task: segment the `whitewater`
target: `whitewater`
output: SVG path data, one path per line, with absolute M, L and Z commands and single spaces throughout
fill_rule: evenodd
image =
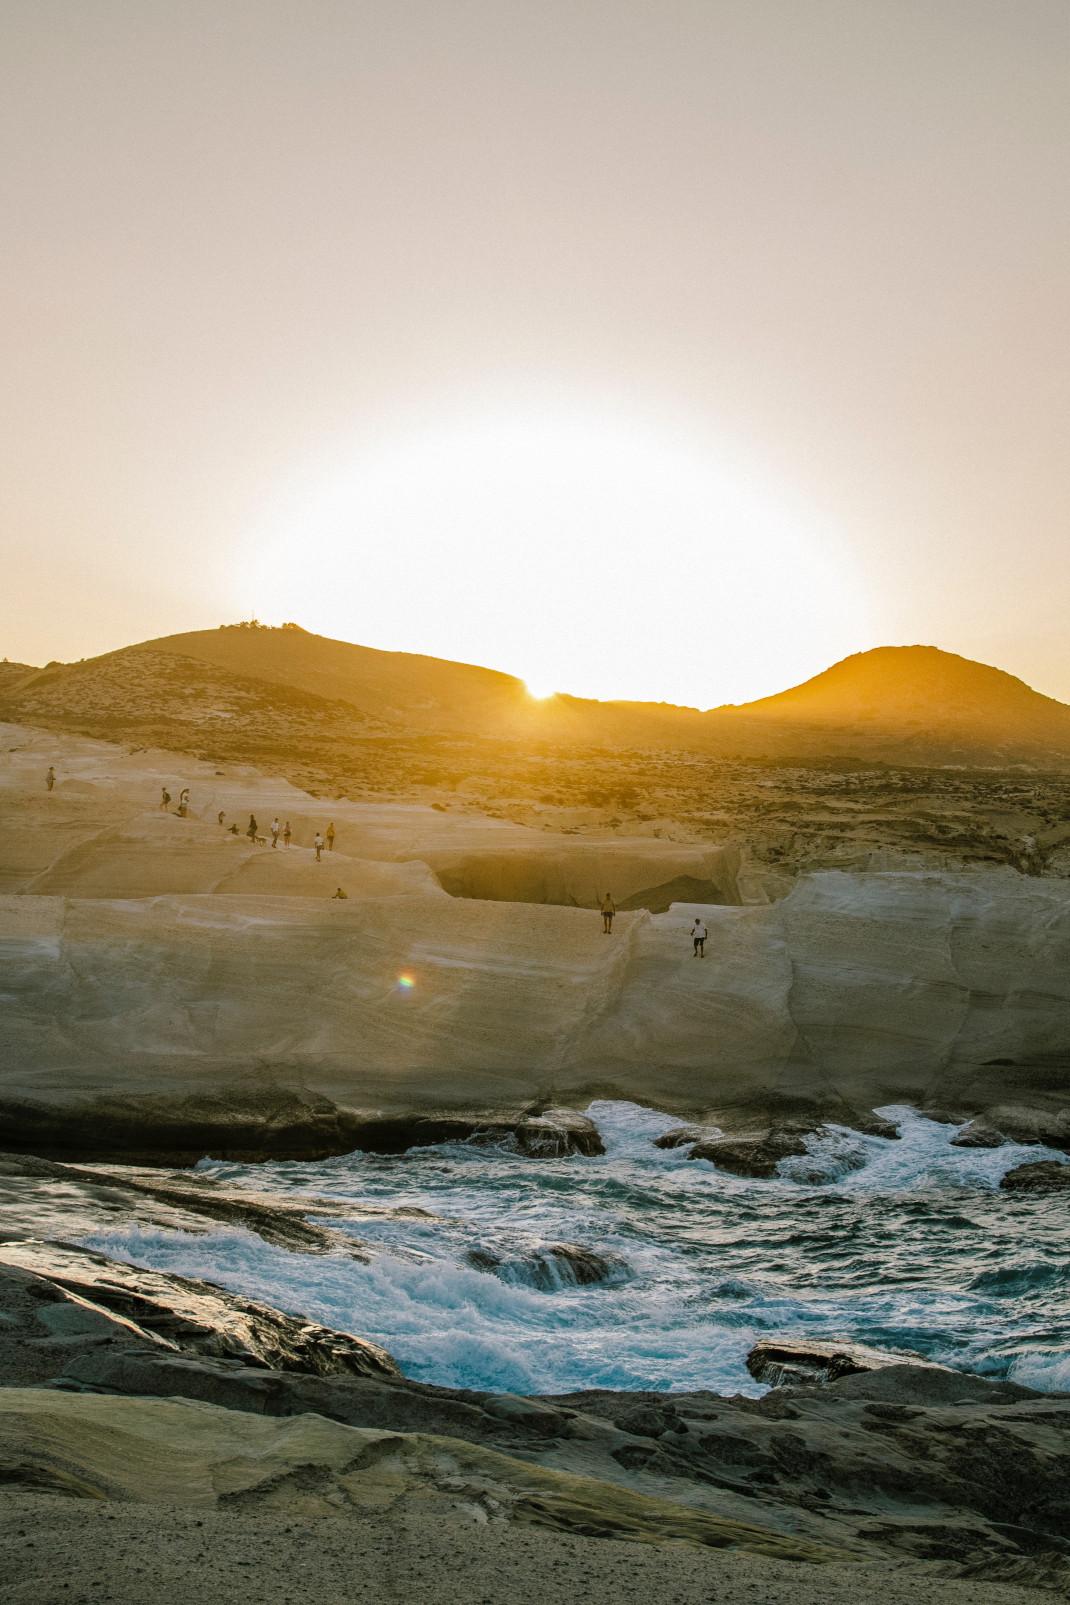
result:
M 323 1161 L 244 1165 L 208 1159 L 197 1168 L 203 1177 L 287 1199 L 309 1197 L 309 1218 L 348 1231 L 369 1251 L 365 1264 L 340 1251 L 322 1256 L 289 1252 L 235 1227 L 199 1234 L 144 1227 L 98 1232 L 84 1245 L 129 1263 L 202 1279 L 384 1345 L 412 1379 L 446 1386 L 526 1393 L 556 1393 L 592 1388 L 763 1393 L 746 1368 L 746 1354 L 759 1337 L 849 1340 L 1044 1389 L 1070 1389 L 1070 1216 L 1065 1195 L 1000 1192 L 999 1179 L 1021 1162 L 1068 1157 L 1039 1147 L 955 1148 L 956 1129 L 897 1106 L 879 1111 L 901 1129 L 898 1141 L 831 1126 L 769 1180 L 742 1180 L 654 1144 L 679 1118 L 627 1103 L 598 1101 L 588 1109 L 607 1150 L 598 1158 L 531 1159 L 503 1146 L 454 1143 L 387 1157 L 356 1153 Z M 562 1243 L 595 1252 L 603 1279 L 581 1285 L 568 1258 L 553 1252 Z M 332 1200 L 331 1217 L 316 1216 L 315 1198 Z

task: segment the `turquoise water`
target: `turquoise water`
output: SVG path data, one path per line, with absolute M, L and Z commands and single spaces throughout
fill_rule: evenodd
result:
M 507 1149 L 456 1144 L 385 1157 L 358 1153 L 321 1162 L 248 1166 L 205 1160 L 201 1174 L 283 1196 L 315 1195 L 352 1208 L 352 1215 L 319 1217 L 350 1232 L 370 1249 L 370 1261 L 286 1252 L 236 1228 L 200 1235 L 141 1229 L 97 1234 L 88 1245 L 137 1264 L 207 1279 L 281 1308 L 375 1339 L 392 1353 L 408 1376 L 443 1385 L 525 1392 L 558 1392 L 591 1387 L 761 1393 L 745 1367 L 746 1353 L 758 1336 L 830 1337 L 904 1350 L 952 1366 L 1042 1387 L 1070 1389 L 1070 1209 L 1066 1194 L 1001 1194 L 999 1178 L 1018 1163 L 1062 1156 L 1039 1148 L 957 1149 L 949 1144 L 955 1130 L 898 1107 L 881 1111 L 901 1124 L 898 1142 L 835 1128 L 770 1181 L 734 1179 L 678 1150 L 657 1150 L 653 1139 L 679 1121 L 632 1104 L 601 1102 L 589 1106 L 607 1149 L 604 1157 L 531 1160 Z M 607 1281 L 595 1286 L 575 1286 L 546 1249 L 560 1241 L 583 1245 L 607 1256 Z M 473 1252 L 496 1260 L 496 1270 L 477 1269 L 467 1259 Z

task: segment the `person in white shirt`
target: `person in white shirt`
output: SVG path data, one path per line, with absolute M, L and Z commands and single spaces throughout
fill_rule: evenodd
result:
M 696 917 L 691 933 L 693 944 L 693 956 L 704 957 L 704 946 L 708 933 L 707 927 L 701 918 Z
M 321 856 L 324 845 L 324 839 L 321 833 L 317 830 L 314 839 L 315 858 L 317 862 L 321 860 Z

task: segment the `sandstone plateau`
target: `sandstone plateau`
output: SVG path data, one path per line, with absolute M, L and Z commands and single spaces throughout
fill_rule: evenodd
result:
M 7 894 L 0 902 L 4 987 L 2 1107 L 8 1147 L 116 1154 L 321 1153 L 398 1141 L 396 1121 L 445 1115 L 471 1123 L 616 1095 L 745 1130 L 785 1114 L 861 1119 L 876 1105 L 898 1100 L 974 1116 L 995 1104 L 1038 1111 L 1038 1138 L 1064 1140 L 1070 1021 L 1070 882 L 1009 871 L 812 873 L 776 903 L 741 905 L 735 846 L 699 848 L 656 840 L 565 836 L 415 805 L 321 802 L 269 777 L 67 738 L 56 791 L 41 786 L 54 738 L 8 728 L 3 781 Z M 272 851 L 218 826 L 220 808 L 228 820 L 290 818 L 298 845 Z M 193 789 L 193 818 L 158 808 L 159 788 L 178 773 Z M 623 910 L 606 938 L 593 907 L 607 885 Z M 711 930 L 705 960 L 694 960 L 686 932 L 698 911 Z M 307 843 L 333 818 L 337 848 L 317 863 Z M 701 894 L 664 904 L 673 887 Z

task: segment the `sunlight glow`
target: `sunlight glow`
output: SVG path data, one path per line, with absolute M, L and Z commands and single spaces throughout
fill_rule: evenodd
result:
M 527 679 L 525 683 L 525 690 L 530 697 L 537 701 L 544 701 L 556 695 L 556 690 L 538 680 L 534 681 Z
M 536 699 L 557 692 L 611 699 L 669 700 L 701 706 L 748 699 L 783 689 L 868 642 L 869 611 L 847 547 L 741 451 L 675 419 L 622 410 L 618 403 L 500 397 L 495 407 L 444 401 L 437 420 L 365 435 L 360 447 L 338 441 L 272 492 L 270 504 L 237 550 L 234 582 L 264 620 L 295 619 L 310 630 L 362 644 L 459 660 L 518 674 Z
M 401 973 L 397 979 L 397 985 L 402 990 L 410 990 L 415 987 L 415 979 L 410 973 Z

